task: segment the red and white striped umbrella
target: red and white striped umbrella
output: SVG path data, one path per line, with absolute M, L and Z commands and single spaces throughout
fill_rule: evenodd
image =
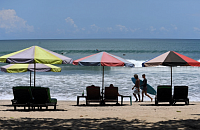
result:
M 195 60 L 185 56 L 174 51 L 169 51 L 161 55 L 150 60 L 143 63 L 143 67 L 156 66 L 162 65 L 165 66 L 200 66 L 200 62 L 199 62 Z
M 122 58 L 111 54 L 106 52 L 101 52 L 99 53 L 98 53 L 82 58 L 74 61 L 73 63 L 74 65 L 89 66 L 121 66 L 134 67 L 134 64 Z
M 170 66 L 171 68 L 171 86 L 172 84 L 172 67 L 175 66 L 200 66 L 200 62 L 197 61 L 188 57 L 178 53 L 174 51 L 169 51 L 152 59 L 143 63 L 142 64 L 143 67 L 158 66 L 160 65 L 165 66 Z
M 101 53 L 97 53 L 80 59 L 76 60 L 73 61 L 74 66 L 75 65 L 86 66 L 102 66 L 103 68 L 102 85 L 102 90 L 103 92 L 104 82 L 104 66 L 110 66 L 112 67 L 117 66 L 121 66 L 132 67 L 136 66 L 132 63 L 122 58 L 111 54 L 106 52 L 99 52 Z

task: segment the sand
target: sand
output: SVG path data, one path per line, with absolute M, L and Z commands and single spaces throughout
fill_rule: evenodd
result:
M 124 106 L 118 106 L 114 104 L 109 105 L 101 106 L 94 104 L 88 106 L 84 106 L 85 102 L 81 101 L 79 106 L 77 106 L 75 101 L 58 101 L 57 111 L 52 109 L 54 108 L 50 106 L 48 110 L 34 110 L 26 110 L 24 111 L 23 107 L 17 107 L 17 111 L 14 111 L 14 107 L 11 105 L 11 101 L 7 100 L 0 100 L 0 129 L 66 129 L 70 130 L 83 129 L 117 129 L 121 130 L 126 129 L 185 129 L 200 129 L 200 102 L 190 102 L 190 105 L 184 105 L 184 103 L 177 103 L 177 105 L 171 106 L 166 103 L 159 104 L 159 106 L 155 106 L 153 102 L 133 102 L 132 106 L 129 105 L 129 102 L 125 102 Z

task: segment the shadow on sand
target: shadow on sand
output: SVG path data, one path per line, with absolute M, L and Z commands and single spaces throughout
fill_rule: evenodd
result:
M 155 123 L 151 123 L 135 119 L 131 121 L 129 121 L 117 118 L 110 118 L 92 119 L 88 118 L 74 119 L 66 119 L 40 118 L 23 118 L 19 119 L 9 118 L 0 118 L 0 122 L 1 128 L 6 129 L 50 129 L 63 130 L 61 129 L 68 130 L 90 129 L 94 129 L 111 130 L 109 129 L 118 130 L 124 130 L 124 129 L 128 130 L 139 129 L 162 129 L 166 130 L 171 129 L 200 129 L 200 119 L 194 120 L 196 119 L 180 120 L 175 120 L 163 121 Z
M 166 104 L 157 104 L 159 105 L 151 104 L 140 104 L 140 106 L 187 106 L 189 105 L 181 104 L 172 104 L 174 105 Z M 194 104 L 188 104 L 191 105 L 196 105 Z
M 114 106 L 120 106 L 118 107 L 123 106 L 131 106 L 128 104 L 122 104 L 124 105 L 118 104 L 102 104 L 104 105 L 96 104 L 90 104 L 88 105 L 82 104 L 78 105 L 73 105 L 71 106 L 82 107 L 101 107 Z

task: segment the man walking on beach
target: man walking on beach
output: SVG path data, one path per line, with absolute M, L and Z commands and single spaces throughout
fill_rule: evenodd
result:
M 142 101 L 143 103 L 144 92 L 145 94 L 145 95 L 149 97 L 151 100 L 152 102 L 153 98 L 150 97 L 147 93 L 147 79 L 145 78 L 145 74 L 142 75 L 143 80 L 143 84 L 140 86 L 143 86 L 142 95 Z
M 140 81 L 137 74 L 136 74 L 134 76 L 135 79 L 136 79 L 136 83 L 135 83 L 135 86 L 132 88 L 132 91 L 134 89 L 134 91 L 133 94 L 136 99 L 136 101 L 135 102 L 137 102 L 139 97 L 139 102 L 140 102 Z M 138 95 L 138 98 L 137 98 L 136 93 Z M 134 88 L 135 88 L 135 89 Z

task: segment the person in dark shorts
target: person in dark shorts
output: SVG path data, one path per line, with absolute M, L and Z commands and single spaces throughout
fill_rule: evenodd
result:
M 153 98 L 150 97 L 147 93 L 147 79 L 145 78 L 145 74 L 142 75 L 143 80 L 143 84 L 140 86 L 143 86 L 142 95 L 142 100 L 141 100 L 143 103 L 144 92 L 145 94 L 145 95 L 149 97 L 151 100 L 152 102 Z

